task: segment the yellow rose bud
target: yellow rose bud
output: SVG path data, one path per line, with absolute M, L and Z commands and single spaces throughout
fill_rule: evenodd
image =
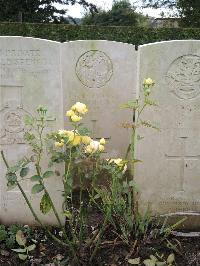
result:
M 107 144 L 106 143 L 105 139 L 103 138 L 100 139 L 100 144 L 103 145 Z
M 72 122 L 78 122 L 83 118 L 81 117 L 76 115 L 72 115 L 71 118 Z
M 62 142 L 55 142 L 55 146 L 56 148 L 60 148 L 64 146 L 64 143 Z
M 74 139 L 75 135 L 76 134 L 72 131 L 67 131 L 67 133 L 66 134 L 70 142 Z
M 104 146 L 100 144 L 99 147 L 99 151 L 101 152 L 105 150 L 105 147 Z
M 76 146 L 80 144 L 81 142 L 81 136 L 75 136 L 71 143 L 73 146 Z
M 155 82 L 150 78 L 148 78 L 144 80 L 143 84 L 149 86 L 153 85 Z
M 66 112 L 66 116 L 69 117 L 73 116 L 74 115 L 75 115 L 74 111 L 72 110 L 70 110 Z
M 82 143 L 86 145 L 89 145 L 91 143 L 92 139 L 88 136 L 82 136 Z

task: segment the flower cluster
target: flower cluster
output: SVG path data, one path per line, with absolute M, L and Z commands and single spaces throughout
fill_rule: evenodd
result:
M 123 170 L 124 173 L 127 169 L 127 161 L 124 160 L 120 158 L 116 158 L 118 159 L 107 159 L 108 163 L 110 164 L 114 164 L 118 167 L 119 167 L 120 170 Z
M 148 78 L 144 80 L 143 85 L 144 92 L 145 96 L 149 96 L 149 95 L 151 92 L 151 87 L 156 83 L 150 78 Z
M 87 106 L 85 104 L 78 102 L 72 106 L 71 109 L 66 112 L 66 116 L 69 117 L 70 117 L 71 121 L 77 123 L 75 122 L 79 122 L 82 118 L 81 114 L 82 115 L 86 114 L 88 111 Z
M 61 148 L 65 145 L 63 144 L 69 144 L 73 146 L 76 146 L 82 144 L 88 145 L 93 140 L 88 136 L 81 136 L 78 132 L 77 130 L 70 130 L 72 131 L 64 130 L 59 130 L 58 133 L 59 139 L 60 140 L 55 142 L 55 147 L 60 148 Z
M 85 154 L 90 154 L 98 152 L 103 152 L 105 148 L 104 146 L 106 142 L 104 138 L 100 139 L 100 141 L 96 141 L 92 139 L 88 136 L 82 136 L 78 131 L 79 125 L 75 125 L 75 129 L 73 130 L 65 130 L 63 129 L 58 131 L 54 136 L 56 140 L 55 145 L 56 148 L 62 148 L 65 144 L 68 145 L 77 146 L 83 144 Z M 87 106 L 82 103 L 78 102 L 72 106 L 71 109 L 66 112 L 66 116 L 70 117 L 71 122 L 79 122 L 82 118 L 81 114 L 82 115 L 86 114 L 88 111 Z
M 106 142 L 104 138 L 103 138 L 101 139 L 99 140 L 101 141 L 96 141 L 92 140 L 88 146 L 86 146 L 85 151 L 85 153 L 90 154 L 94 153 L 100 151 L 98 152 L 102 152 L 106 149 L 105 148 L 104 146 Z

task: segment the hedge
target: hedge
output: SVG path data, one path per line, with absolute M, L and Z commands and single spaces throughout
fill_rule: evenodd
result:
M 76 40 L 85 40 L 89 39 L 98 40 L 96 39 L 118 41 L 138 45 L 160 41 L 170 40 L 189 39 L 200 39 L 200 28 L 149 28 L 121 27 L 109 27 L 87 26 L 80 26 L 61 24 L 42 24 L 20 23 L 0 23 L 0 36 L 19 36 L 34 37 L 62 42 Z

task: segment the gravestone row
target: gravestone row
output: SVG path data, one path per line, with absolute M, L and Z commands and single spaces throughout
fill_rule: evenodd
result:
M 137 165 L 135 176 L 141 190 L 139 203 L 142 211 L 149 206 L 153 213 L 186 212 L 191 211 L 200 212 L 200 161 L 199 119 L 200 115 L 200 41 L 172 41 L 141 46 L 137 52 L 133 45 L 107 41 L 78 41 L 62 43 L 31 38 L 15 37 L 0 37 L 0 146 L 11 163 L 29 153 L 29 149 L 22 138 L 26 128 L 23 121 L 24 114 L 34 114 L 38 105 L 47 106 L 50 114 L 48 125 L 52 130 L 60 129 L 68 127 L 68 122 L 64 117 L 66 111 L 77 101 L 83 102 L 89 107 L 89 112 L 84 119 L 85 124 L 92 130 L 92 137 L 96 139 L 103 137 L 108 140 L 106 156 L 115 158 L 124 156 L 129 142 L 129 133 L 122 126 L 123 122 L 132 122 L 132 115 L 130 111 L 120 109 L 120 105 L 137 97 L 141 88 L 141 84 L 144 78 L 150 77 L 157 82 L 152 95 L 159 103 L 159 107 L 144 113 L 144 119 L 155 120 L 161 128 L 159 132 L 143 129 L 139 133 L 145 138 L 137 144 L 137 157 L 144 162 Z M 33 224 L 34 220 L 18 190 L 7 191 L 6 186 L 5 174 L 6 168 L 0 159 L 0 221 L 6 223 L 19 222 Z M 56 204 L 57 209 L 61 210 L 62 199 L 58 197 L 61 181 L 57 178 L 50 178 L 48 186 Z M 51 215 L 42 216 L 43 221 L 54 225 L 55 221 Z M 30 182 L 26 181 L 23 186 L 31 199 Z M 34 197 L 34 206 L 38 205 L 39 198 Z

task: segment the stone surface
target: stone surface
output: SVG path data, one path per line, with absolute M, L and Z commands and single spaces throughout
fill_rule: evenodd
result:
M 136 168 L 135 178 L 139 185 L 141 191 L 140 196 L 140 208 L 143 210 L 149 206 L 153 213 L 160 214 L 176 212 L 200 212 L 200 126 L 200 41 L 171 41 L 146 45 L 139 47 L 140 56 L 139 79 L 141 83 L 145 77 L 150 77 L 156 81 L 156 83 L 152 97 L 159 102 L 159 108 L 153 108 L 144 114 L 143 119 L 157 122 L 160 128 L 160 132 L 156 132 L 148 128 L 139 130 L 139 134 L 145 137 L 139 142 L 137 148 L 137 158 L 142 160 L 143 164 L 138 164 Z M 193 227 L 192 218 L 188 227 Z
M 47 106 L 50 114 L 56 115 L 56 121 L 49 117 L 49 127 L 53 129 L 55 128 L 62 127 L 63 122 L 62 105 L 61 77 L 60 64 L 60 44 L 55 42 L 31 38 L 15 37 L 0 37 L 0 149 L 4 151 L 5 155 L 9 160 L 9 164 L 11 165 L 31 152 L 24 141 L 23 136 L 26 129 L 24 122 L 24 116 L 33 114 L 39 105 Z M 34 220 L 23 199 L 18 189 L 7 191 L 5 176 L 5 166 L 1 158 L 0 161 L 0 222 L 7 223 L 34 223 Z M 60 208 L 60 199 L 56 193 L 60 187 L 60 183 L 57 178 L 53 177 L 48 184 L 51 192 L 54 191 L 53 196 L 56 202 L 56 206 Z M 33 184 L 29 181 L 23 181 L 22 185 L 24 189 L 30 197 L 34 198 L 33 205 L 38 207 L 38 201 L 41 195 L 36 196 L 32 196 L 30 191 Z M 49 223 L 55 223 L 55 219 L 52 215 L 42 216 L 43 220 Z
M 124 122 L 131 122 L 132 116 L 130 111 L 120 109 L 120 105 L 127 102 L 128 100 L 135 99 L 136 89 L 137 53 L 133 45 L 106 41 L 76 41 L 72 42 L 64 43 L 62 49 L 63 92 L 64 96 L 64 112 L 70 108 L 76 101 L 85 102 L 89 109 L 89 113 L 85 117 L 83 121 L 87 127 L 91 129 L 93 138 L 98 139 L 102 137 L 108 140 L 106 157 L 120 157 L 125 155 L 129 142 L 129 136 L 127 130 L 121 127 Z

